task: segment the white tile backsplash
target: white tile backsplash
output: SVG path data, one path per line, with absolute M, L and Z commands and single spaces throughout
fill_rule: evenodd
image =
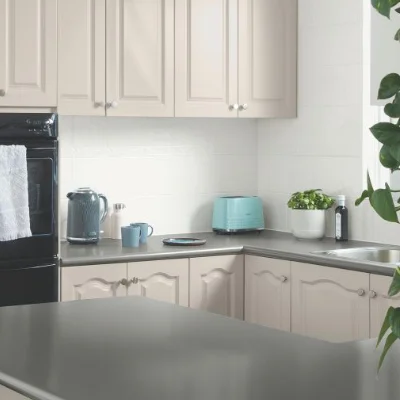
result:
M 117 202 L 126 202 L 129 221 L 147 221 L 154 225 L 156 234 L 207 231 L 211 229 L 212 202 L 216 196 L 230 194 L 257 195 L 257 122 L 253 120 L 197 119 L 172 119 L 77 117 L 60 117 L 60 191 L 61 235 L 65 238 L 67 207 L 66 193 L 81 186 L 88 186 L 107 195 L 111 204 Z M 109 220 L 102 226 L 107 237 L 109 232 Z

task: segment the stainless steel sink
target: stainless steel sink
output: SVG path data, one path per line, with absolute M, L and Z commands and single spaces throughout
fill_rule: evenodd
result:
M 348 258 L 362 261 L 366 261 L 382 263 L 389 264 L 395 264 L 400 265 L 400 248 L 391 248 L 368 247 L 364 248 L 342 249 L 319 252 L 318 253 L 322 255 L 337 257 L 342 258 Z

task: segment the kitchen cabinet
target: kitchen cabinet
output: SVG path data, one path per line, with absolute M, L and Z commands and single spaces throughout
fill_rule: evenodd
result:
M 254 118 L 283 117 L 296 117 L 297 90 L 297 1 L 291 0 L 239 0 L 239 41 L 238 45 L 239 53 L 239 65 L 238 76 L 239 88 L 238 103 L 246 109 L 238 112 L 240 117 Z
M 292 322 L 292 332 L 333 342 L 342 342 L 369 338 L 369 298 L 368 294 L 369 288 L 369 274 L 315 265 L 292 262 L 291 267 L 292 295 L 291 300 Z
M 59 34 L 60 38 L 59 51 L 60 68 L 59 77 L 59 114 L 158 117 L 172 117 L 174 113 L 174 0 L 60 0 L 59 17 Z M 71 51 L 75 56 L 71 58 Z
M 296 117 L 297 23 L 297 0 L 175 0 L 175 68 L 176 72 L 175 93 L 175 115 L 183 117 L 244 117 L 249 118 Z
M 269 327 L 286 331 L 290 331 L 291 323 L 291 289 L 290 266 L 290 261 L 245 255 L 245 321 Z
M 127 288 L 128 284 L 127 277 L 127 264 L 110 264 L 61 268 L 61 301 L 93 299 L 97 298 L 120 297 L 127 296 Z
M 174 0 L 107 0 L 106 16 L 107 69 L 106 91 L 107 95 L 107 116 L 131 116 L 170 117 L 174 115 Z
M 243 255 L 228 255 L 226 256 L 203 257 L 190 259 L 190 307 L 240 319 L 243 319 L 244 285 L 244 260 Z
M 396 307 L 400 307 L 400 295 L 389 298 L 387 294 L 393 277 L 380 276 L 378 275 L 370 275 L 370 287 L 371 289 L 369 293 L 370 299 L 370 338 L 377 338 L 381 329 L 382 324 L 385 318 L 387 311 L 390 306 Z
M 57 102 L 57 0 L 0 0 L 0 107 L 55 107 Z
M 164 260 L 128 263 L 128 280 L 130 283 L 128 291 L 128 295 L 133 295 L 145 297 L 178 305 L 185 306 L 189 306 L 189 266 L 188 259 L 180 259 L 176 260 Z
M 0 399 L 3 400 L 29 400 L 28 398 L 20 394 L 5 387 L 0 385 Z
M 105 28 L 105 6 L 106 0 L 58 0 L 58 53 L 59 57 L 58 78 L 58 113 L 65 115 L 105 115 L 106 94 L 105 90 L 106 78 L 105 65 L 106 59 Z

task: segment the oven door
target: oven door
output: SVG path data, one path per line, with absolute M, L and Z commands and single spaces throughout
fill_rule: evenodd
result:
M 4 242 L 0 242 L 0 262 L 6 260 L 15 260 L 53 258 L 58 255 L 57 212 L 57 142 L 34 143 L 23 143 L 27 148 L 28 186 L 30 222 L 32 237 L 19 239 L 12 241 Z

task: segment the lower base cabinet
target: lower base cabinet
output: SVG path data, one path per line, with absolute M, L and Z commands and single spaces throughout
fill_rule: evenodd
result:
M 384 321 L 387 311 L 390 306 L 396 307 L 400 307 L 400 295 L 394 296 L 393 298 L 389 298 L 387 294 L 392 281 L 391 277 L 372 275 L 370 277 L 370 325 L 370 338 L 377 338 L 381 329 L 382 324 Z
M 123 297 L 128 295 L 145 297 L 188 307 L 189 287 L 189 263 L 187 258 L 178 260 L 165 260 L 130 263 L 124 263 L 62 268 L 61 277 L 61 300 L 66 301 L 113 297 Z
M 243 255 L 229 255 L 225 256 L 203 257 L 190 259 L 190 308 L 203 310 L 222 315 L 239 319 L 243 319 L 244 291 L 244 259 Z
M 189 303 L 189 268 L 187 259 L 179 259 L 177 260 L 163 260 L 152 262 L 137 262 L 128 264 L 128 280 L 130 283 L 128 290 L 128 295 L 139 296 L 188 307 Z
M 292 332 L 332 342 L 341 342 L 366 339 L 370 337 L 369 326 L 369 274 L 307 264 L 292 262 L 291 267 L 292 293 L 291 303 L 292 317 Z
M 28 398 L 22 395 L 3 386 L 0 386 L 0 399 L 3 400 L 29 400 Z
M 269 327 L 286 331 L 290 331 L 291 327 L 291 309 L 290 298 L 291 294 L 290 265 L 290 261 L 273 259 L 254 256 L 245 256 L 245 321 Z

